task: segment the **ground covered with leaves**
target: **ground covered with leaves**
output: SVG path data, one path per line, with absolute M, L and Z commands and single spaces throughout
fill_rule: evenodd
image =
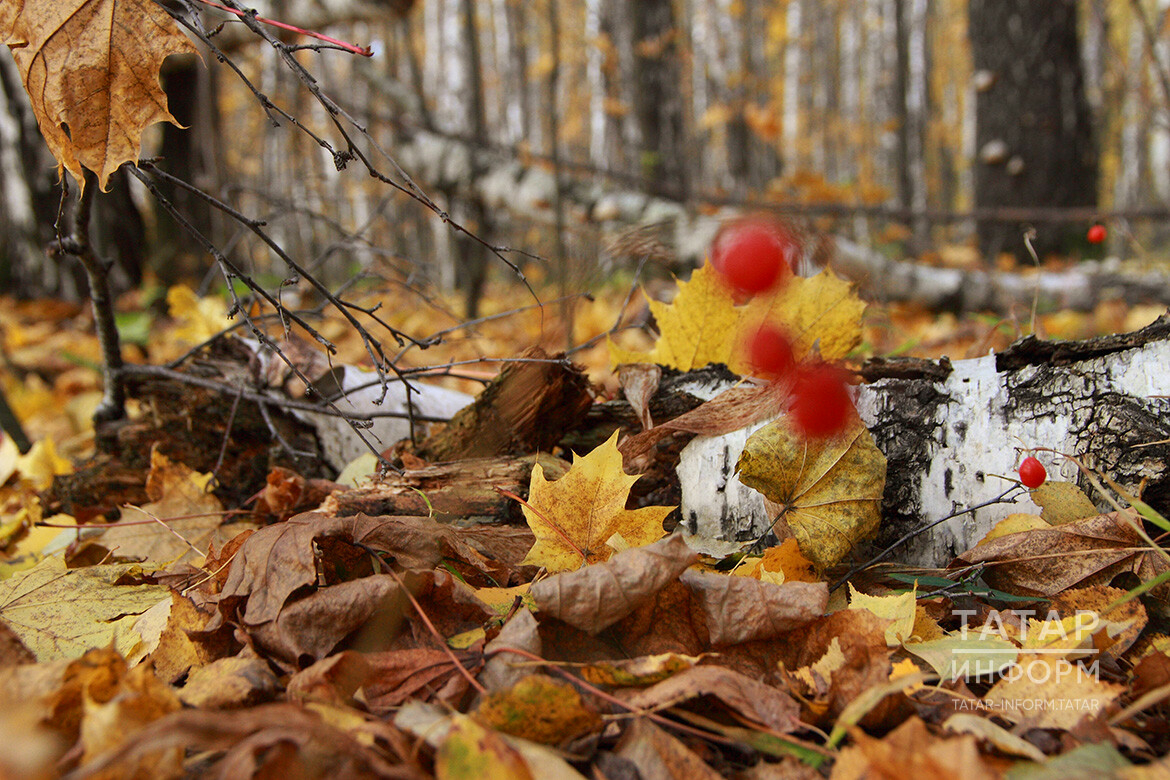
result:
M 88 418 L 98 399 L 97 350 L 83 309 L 45 302 L 0 304 L 5 393 L 34 443 L 23 456 L 9 436 L 0 444 L 0 654 L 1 776 L 10 777 L 693 777 L 785 778 L 1163 776 L 1166 772 L 1170 640 L 1160 633 L 1168 557 L 1146 531 L 1166 522 L 1137 499 L 1105 515 L 1073 484 L 1049 480 L 1032 492 L 1043 515 L 1013 515 L 945 570 L 869 567 L 844 580 L 879 522 L 886 461 L 859 420 L 816 440 L 792 430 L 785 383 L 746 382 L 745 334 L 770 322 L 790 333 L 795 361 L 855 361 L 867 352 L 977 353 L 1009 343 L 1021 327 L 1010 322 L 945 322 L 908 310 L 869 315 L 845 283 L 826 273 L 747 302 L 722 286 L 707 266 L 680 285 L 671 302 L 648 302 L 658 335 L 613 330 L 622 313 L 605 296 L 576 310 L 576 332 L 599 338 L 574 361 L 464 366 L 451 386 L 481 392 L 479 409 L 446 432 L 440 425 L 381 452 L 394 468 L 379 477 L 372 452 L 337 471 L 289 451 L 312 431 L 281 411 L 192 384 L 138 385 L 130 421 L 96 444 Z M 737 467 L 744 484 L 762 493 L 781 520 L 763 540 L 737 543 L 682 532 L 676 510 L 678 444 L 696 435 L 716 436 L 754 425 Z M 174 288 L 156 301 L 126 299 L 120 324 L 129 360 L 217 381 L 260 358 L 250 345 L 188 350 L 224 328 L 225 300 Z M 393 325 L 409 332 L 454 328 L 445 344 L 401 356 L 402 367 L 504 355 L 541 341 L 552 355 L 564 333 L 547 311 L 524 311 L 458 330 L 459 317 L 384 300 Z M 731 389 L 683 408 L 666 407 L 658 387 L 714 363 L 730 367 Z M 1105 309 L 1078 320 L 1065 312 L 1034 324 L 1068 336 L 1121 329 L 1133 312 Z M 335 362 L 361 365 L 365 347 L 343 323 L 323 322 L 320 329 L 341 348 Z M 532 378 L 557 390 L 559 414 L 528 419 Z M 293 384 L 269 372 L 250 386 L 288 399 Z

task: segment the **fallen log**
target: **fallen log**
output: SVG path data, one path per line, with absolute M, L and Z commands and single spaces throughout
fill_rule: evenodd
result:
M 867 382 L 856 389 L 858 411 L 889 462 L 883 505 L 883 522 L 873 544 L 876 550 L 936 520 L 992 500 L 1012 486 L 1021 451 L 1039 447 L 1051 478 L 1078 482 L 1094 500 L 1100 500 L 1073 463 L 1059 453 L 1075 456 L 1165 513 L 1170 508 L 1170 314 L 1138 332 L 1078 342 L 1044 342 L 1028 336 L 1001 353 L 966 361 L 875 361 L 862 370 Z M 682 451 L 678 471 L 682 494 L 682 522 L 686 531 L 728 540 L 748 540 L 763 534 L 772 523 L 761 495 L 740 483 L 734 468 L 747 437 L 764 423 L 720 436 L 695 438 Z M 976 544 L 999 520 L 1014 512 L 1040 512 L 1024 491 L 1017 491 L 1015 503 L 996 503 L 944 522 L 912 539 L 891 557 L 915 565 L 940 566 Z M 858 561 L 871 551 L 857 550 Z

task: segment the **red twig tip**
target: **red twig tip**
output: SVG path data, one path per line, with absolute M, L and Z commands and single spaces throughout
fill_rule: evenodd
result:
M 256 21 L 275 27 L 293 32 L 317 39 L 355 54 L 362 56 L 370 57 L 373 53 L 371 47 L 364 47 L 350 43 L 313 31 L 308 30 L 275 20 L 262 17 L 255 16 Z M 244 13 L 209 0 L 198 0 L 203 4 L 232 14 L 242 18 Z

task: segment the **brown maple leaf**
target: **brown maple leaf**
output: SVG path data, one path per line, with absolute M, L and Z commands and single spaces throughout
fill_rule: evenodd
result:
M 166 96 L 159 83 L 159 69 L 167 55 L 197 51 L 166 12 L 151 0 L 6 0 L 0 6 L 0 35 L 13 53 L 39 125 L 53 156 L 82 183 L 84 167 L 96 172 L 101 190 L 106 190 L 109 176 L 124 162 L 137 160 L 144 128 L 161 120 L 179 124 L 168 111 Z

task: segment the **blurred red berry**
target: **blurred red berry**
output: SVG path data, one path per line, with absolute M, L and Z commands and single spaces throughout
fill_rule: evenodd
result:
M 741 293 L 754 295 L 773 288 L 791 274 L 792 265 L 800 246 L 787 230 L 778 225 L 754 219 L 730 225 L 718 234 L 712 245 L 711 260 L 713 267 L 722 274 L 729 284 Z
M 1035 489 L 1041 485 L 1046 481 L 1047 475 L 1044 465 L 1036 458 L 1032 456 L 1028 456 L 1021 463 L 1018 469 L 1018 473 L 1022 484 L 1031 489 Z
M 1087 233 L 1087 240 L 1093 244 L 1099 244 L 1103 242 L 1107 236 L 1106 228 L 1100 224 L 1095 224 L 1090 227 Z
M 854 412 L 853 402 L 848 390 L 844 371 L 832 365 L 818 364 L 800 368 L 797 372 L 792 392 L 790 409 L 794 426 L 807 437 L 824 437 L 836 434 L 845 428 Z
M 779 327 L 764 323 L 750 337 L 747 344 L 749 361 L 754 370 L 761 376 L 772 378 L 780 378 L 789 374 L 795 368 L 795 360 L 791 343 L 786 334 Z

